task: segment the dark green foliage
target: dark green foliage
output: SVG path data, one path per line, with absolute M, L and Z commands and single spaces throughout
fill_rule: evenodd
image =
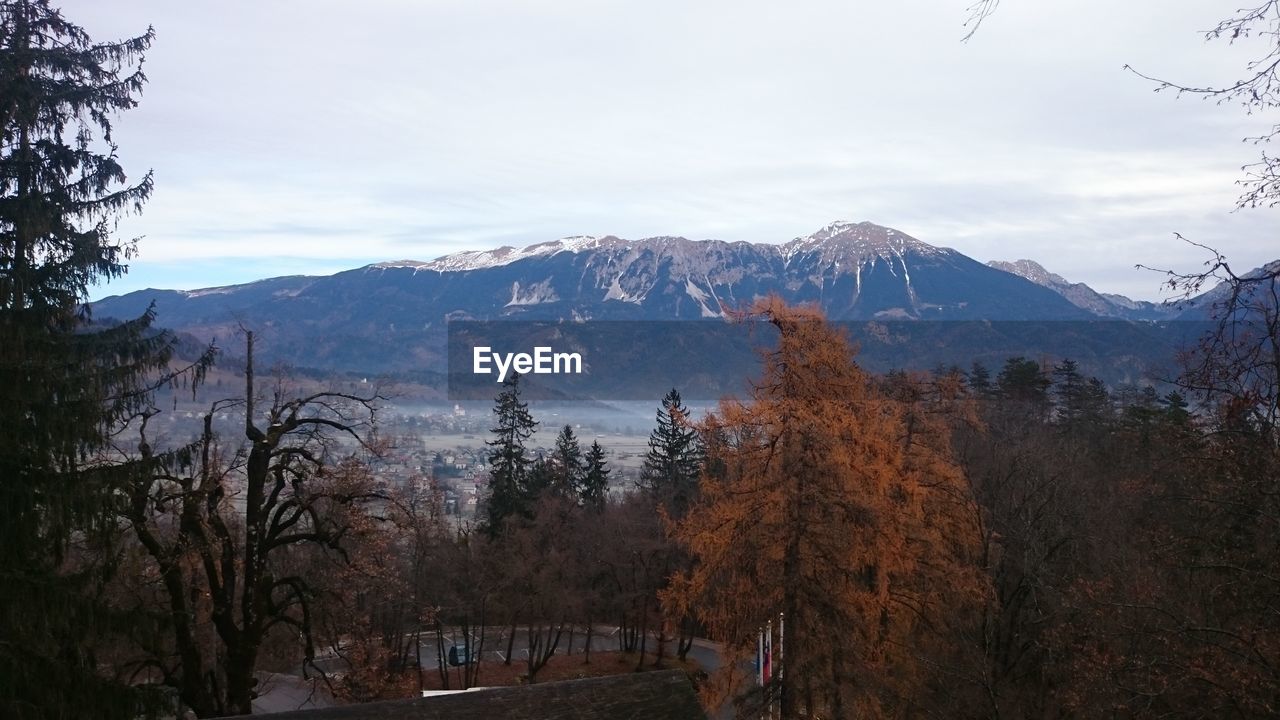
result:
M 1116 396 L 1120 430 L 1133 439 L 1135 443 L 1135 448 L 1144 458 L 1151 448 L 1153 431 L 1158 417 L 1158 394 L 1152 386 L 1144 386 L 1140 389 L 1130 388 L 1121 389 Z
M 1085 378 L 1079 371 L 1077 363 L 1070 359 L 1065 359 L 1052 369 L 1055 381 L 1051 392 L 1056 401 L 1055 422 L 1067 433 L 1089 438 L 1092 442 L 1096 442 L 1107 432 L 1114 417 L 1111 397 L 1105 385 L 1095 377 Z
M 550 489 L 556 496 L 577 501 L 585 472 L 584 462 L 581 449 L 570 425 L 565 425 L 557 437 L 555 449 L 552 456 L 551 481 Z
M 491 538 L 501 534 L 503 522 L 513 515 L 528 517 L 531 512 L 530 494 L 531 484 L 530 470 L 532 463 L 523 444 L 533 435 L 537 425 L 519 394 L 519 373 L 513 373 L 504 383 L 504 389 L 496 399 L 494 411 L 496 423 L 492 430 L 495 438 L 485 442 L 491 449 L 489 456 L 490 473 L 485 528 Z
M 1057 401 L 1057 418 L 1060 423 L 1070 428 L 1080 424 L 1084 414 L 1084 379 L 1079 372 L 1077 364 L 1072 360 L 1066 359 L 1053 368 L 1053 374 L 1056 382 L 1053 391 Z
M 1096 377 L 1090 377 L 1086 382 L 1082 392 L 1081 400 L 1082 406 L 1082 418 L 1085 424 L 1090 427 L 1101 427 L 1110 422 L 1114 419 L 1114 408 L 1111 396 L 1105 384 Z
M 697 432 L 689 423 L 688 410 L 682 403 L 679 392 L 673 388 L 664 398 L 656 416 L 657 426 L 652 432 L 649 441 L 649 448 L 641 474 L 639 485 L 661 503 L 665 504 L 674 517 L 682 517 L 695 496 L 703 458 L 702 448 Z
M 1162 398 L 1161 403 L 1164 407 L 1164 414 L 1168 422 L 1176 426 L 1183 427 L 1187 427 L 1190 422 L 1190 414 L 1188 410 L 1188 404 L 1184 397 L 1179 393 L 1175 391 Z
M 976 389 L 985 389 L 990 387 L 991 383 L 990 371 L 980 362 L 974 361 L 968 374 L 968 379 L 970 386 Z
M 1048 389 L 1051 383 L 1037 362 L 1021 357 L 1014 357 L 1007 360 L 997 379 L 997 386 L 1000 394 L 1007 399 L 1018 401 L 1038 410 L 1042 410 L 1048 407 Z
M 586 468 L 581 486 L 580 495 L 582 503 L 588 507 L 599 508 L 603 506 L 607 496 L 611 471 L 607 466 L 604 450 L 597 441 L 593 441 L 585 459 Z
M 531 515 L 538 499 L 551 489 L 555 481 L 555 474 L 553 466 L 540 454 L 529 464 L 522 487 L 523 495 L 519 501 L 520 515 L 527 517 Z
M 81 305 L 91 283 L 121 276 L 134 243 L 112 238 L 119 213 L 139 210 L 153 189 L 150 173 L 131 183 L 118 161 L 111 135 L 113 114 L 133 107 L 146 78 L 138 68 L 153 32 L 117 43 L 97 44 L 44 0 L 0 3 L 0 415 L 0 717 L 131 717 L 139 712 L 139 694 L 101 674 L 93 639 L 127 630 L 128 619 L 105 611 L 99 593 L 113 565 L 114 492 L 141 468 L 124 462 L 110 448 L 114 433 L 151 410 L 151 390 L 160 382 L 199 381 L 212 358 L 209 350 L 184 375 L 171 371 L 175 338 L 151 329 L 153 313 L 107 328 L 89 326 Z

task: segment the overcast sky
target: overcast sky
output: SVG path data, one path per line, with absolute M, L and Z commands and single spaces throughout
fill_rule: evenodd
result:
M 982 260 L 1031 258 L 1074 281 L 1144 299 L 1159 296 L 1160 276 L 1133 269 L 1136 262 L 1194 270 L 1206 256 L 1174 240 L 1174 232 L 1222 249 L 1240 269 L 1280 257 L 1280 210 L 1233 211 L 1241 165 L 1256 159 L 1257 149 L 1240 141 L 1267 128 L 1267 119 L 1191 98 L 1177 99 L 1122 69 L 1124 65 L 1190 84 L 1230 82 L 1257 48 L 1206 44 L 1199 33 L 1235 8 L 1237 0 L 1006 0 L 969 43 L 962 43 L 968 0 L 361 0 L 223 0 L 212 2 L 65 0 L 64 14 L 101 40 L 157 29 L 145 66 L 150 81 L 138 108 L 118 118 L 116 138 L 126 170 L 155 169 L 158 190 L 142 214 L 122 222 L 121 233 L 145 236 L 129 276 L 95 292 L 98 297 L 144 287 L 197 288 L 279 275 L 329 273 L 381 260 L 428 259 L 459 250 L 528 244 L 578 234 L 784 242 L 836 219 L 871 220 Z

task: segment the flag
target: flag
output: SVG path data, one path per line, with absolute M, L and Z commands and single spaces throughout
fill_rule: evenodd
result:
M 768 684 L 772 678 L 772 620 L 770 620 L 766 626 L 763 638 L 762 649 L 762 653 L 761 682 L 762 686 Z
M 762 686 L 765 684 L 764 679 L 764 638 L 763 629 L 758 633 L 757 642 L 757 651 L 755 667 L 757 676 L 758 683 Z

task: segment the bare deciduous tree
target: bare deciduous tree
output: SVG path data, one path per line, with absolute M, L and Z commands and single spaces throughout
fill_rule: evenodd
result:
M 196 442 L 179 452 L 157 452 L 148 442 L 146 421 L 158 411 L 143 414 L 137 453 L 155 470 L 128 488 L 124 515 L 163 584 L 165 642 L 149 648 L 146 661 L 179 693 L 181 701 L 200 716 L 249 713 L 255 693 L 255 671 L 265 640 L 275 627 L 286 626 L 298 634 L 308 659 L 313 656 L 312 611 L 313 590 L 307 578 L 290 571 L 289 557 L 301 548 L 322 548 L 342 555 L 344 539 L 363 513 L 361 503 L 377 495 L 367 472 L 351 461 L 358 453 L 374 450 L 373 420 L 379 396 L 322 391 L 296 398 L 279 381 L 264 414 L 260 415 L 253 363 L 253 334 L 248 332 L 244 397 L 213 403 Z M 214 421 L 218 416 L 238 410 L 243 413 L 244 444 L 228 453 Z

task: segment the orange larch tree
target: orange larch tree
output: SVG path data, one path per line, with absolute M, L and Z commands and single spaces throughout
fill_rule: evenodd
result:
M 888 397 L 853 361 L 851 345 L 814 309 L 787 306 L 775 297 L 756 303 L 746 315 L 766 319 L 778 332 L 778 347 L 765 355 L 763 374 L 746 402 L 727 400 L 701 424 L 707 453 L 701 499 L 671 531 L 695 559 L 693 570 L 675 579 L 664 598 L 673 611 L 693 610 L 726 649 L 724 668 L 709 686 L 708 702 L 718 704 L 741 692 L 743 664 L 754 654 L 758 628 L 783 613 L 786 640 L 767 692 L 778 699 L 783 718 L 879 715 L 910 704 L 927 664 L 916 639 L 931 620 L 984 595 L 971 548 L 976 546 L 977 524 L 967 502 L 962 475 L 946 455 L 945 423 L 929 422 L 908 403 Z

